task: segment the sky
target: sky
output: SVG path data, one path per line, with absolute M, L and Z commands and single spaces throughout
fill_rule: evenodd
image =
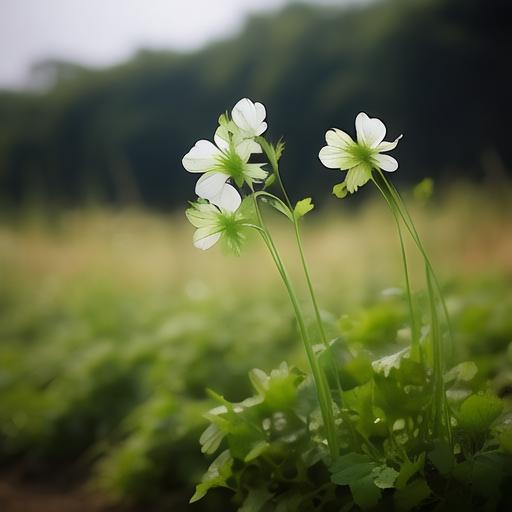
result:
M 291 0 L 0 0 L 0 88 L 14 88 L 28 86 L 30 68 L 33 63 L 49 58 L 67 60 L 91 66 L 108 66 L 125 60 L 140 48 L 171 49 L 189 51 L 200 47 L 212 40 L 229 36 L 241 29 L 247 14 L 281 8 Z M 315 3 L 334 4 L 358 3 L 365 0 L 308 0 Z

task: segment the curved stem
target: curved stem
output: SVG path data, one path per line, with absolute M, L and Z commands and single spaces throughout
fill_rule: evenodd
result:
M 409 313 L 411 325 L 411 336 L 413 349 L 417 352 L 422 360 L 422 353 L 419 344 L 418 326 L 412 300 L 412 296 L 408 266 L 403 236 L 398 215 L 395 207 L 390 201 L 382 188 L 375 179 L 371 178 L 386 201 L 393 215 L 398 233 L 401 251 L 402 261 L 404 269 L 404 273 Z
M 421 253 L 432 275 L 434 285 L 441 303 L 447 327 L 450 344 L 450 356 L 454 345 L 453 336 L 453 332 L 447 307 L 442 293 L 440 284 L 429 258 L 424 248 L 418 233 L 413 222 L 409 212 L 404 202 L 396 188 L 391 182 L 387 180 L 381 171 L 379 171 L 381 177 L 386 186 L 393 197 L 398 209 L 398 211 L 414 241 Z
M 298 323 L 299 331 L 306 353 L 316 386 L 321 411 L 326 430 L 327 439 L 331 457 L 335 458 L 338 454 L 338 444 L 330 394 L 326 379 L 321 369 L 308 336 L 304 318 L 296 295 L 280 255 L 270 233 L 265 224 L 257 200 L 253 193 L 253 198 L 259 223 L 263 231 L 262 236 L 277 267 L 289 296 Z

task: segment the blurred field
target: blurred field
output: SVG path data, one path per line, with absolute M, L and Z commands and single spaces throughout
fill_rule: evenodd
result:
M 161 215 L 140 211 L 91 210 L 69 212 L 50 218 L 35 212 L 16 219 L 3 219 L 0 229 L 0 457 L 3 473 L 9 481 L 15 468 L 16 481 L 83 482 L 110 499 L 126 502 L 161 502 L 181 510 L 206 463 L 199 451 L 198 437 L 204 424 L 201 415 L 210 407 L 205 388 L 211 388 L 236 401 L 250 392 L 246 374 L 253 366 L 269 370 L 285 358 L 305 368 L 302 351 L 295 334 L 292 314 L 272 263 L 259 240 L 251 239 L 241 258 L 225 255 L 218 247 L 205 253 L 191 247 L 192 229 L 181 214 Z M 458 186 L 425 206 L 407 198 L 444 287 L 456 330 L 459 359 L 474 357 L 498 393 L 505 393 L 512 380 L 506 353 L 512 340 L 512 191 L 507 187 L 491 190 Z M 399 249 L 391 216 L 380 203 L 370 199 L 362 205 L 331 201 L 331 209 L 305 218 L 305 244 L 327 325 L 335 336 L 343 313 L 357 319 L 361 340 L 376 344 L 398 326 L 403 318 L 402 300 L 382 296 L 381 290 L 402 286 Z M 278 240 L 295 276 L 299 275 L 290 229 L 281 218 L 273 218 Z M 213 498 L 193 506 L 197 510 L 218 510 L 220 505 Z M 419 261 L 412 260 L 416 291 L 421 292 Z

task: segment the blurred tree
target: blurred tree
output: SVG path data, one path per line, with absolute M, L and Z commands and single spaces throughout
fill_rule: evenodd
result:
M 218 115 L 245 95 L 266 103 L 273 137 L 286 136 L 287 148 L 283 165 L 293 195 L 310 192 L 325 196 L 339 176 L 323 170 L 316 157 L 327 128 L 336 126 L 352 132 L 355 115 L 362 110 L 387 122 L 391 139 L 402 131 L 406 136 L 396 152 L 402 168 L 396 179 L 417 181 L 426 175 L 448 180 L 460 176 L 481 179 L 486 171 L 511 168 L 510 130 L 511 106 L 510 56 L 512 52 L 512 5 L 506 0 L 387 0 L 366 6 L 343 9 L 294 5 L 277 14 L 253 16 L 237 38 L 216 43 L 194 54 L 142 51 L 124 65 L 98 72 L 59 62 L 51 77 L 57 84 L 43 93 L 0 93 L 0 192 L 3 203 L 19 204 L 34 197 L 47 202 L 70 205 L 89 200 L 120 202 L 139 201 L 159 207 L 170 207 L 193 196 L 193 179 L 181 168 L 181 157 L 198 138 L 212 138 Z

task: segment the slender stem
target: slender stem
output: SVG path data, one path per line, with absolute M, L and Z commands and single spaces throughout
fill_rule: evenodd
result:
M 408 303 L 409 313 L 411 325 L 411 337 L 413 350 L 422 358 L 421 349 L 419 345 L 418 326 L 412 300 L 412 296 L 408 266 L 403 236 L 399 219 L 396 209 L 385 193 L 382 188 L 376 180 L 372 178 L 373 182 L 377 187 L 386 201 L 393 215 L 397 229 L 400 243 L 401 252 L 406 288 L 406 292 Z
M 265 224 L 256 198 L 253 192 L 253 198 L 256 211 L 260 225 L 263 230 L 262 237 L 266 244 L 277 267 L 287 291 L 294 310 L 298 325 L 300 334 L 303 342 L 316 386 L 321 411 L 325 426 L 330 453 L 333 458 L 338 455 L 338 444 L 330 394 L 325 377 L 320 367 L 312 346 L 309 340 L 302 312 L 296 295 L 281 258 L 270 233 Z
M 299 252 L 301 263 L 306 281 L 321 339 L 326 349 L 329 360 L 331 365 L 341 403 L 343 406 L 343 392 L 339 375 L 334 359 L 330 351 L 330 347 L 321 316 L 320 310 L 306 260 L 300 229 L 299 221 L 293 212 L 294 209 L 286 190 L 280 172 L 278 162 L 275 160 L 267 153 L 275 176 L 284 198 L 287 206 L 292 214 L 296 241 Z M 350 426 L 351 424 L 348 418 L 344 418 Z M 266 150 L 266 144 L 262 147 Z
M 395 187 L 387 180 L 380 170 L 379 175 L 386 186 L 388 193 L 379 188 L 385 197 L 388 203 L 400 216 L 424 259 L 429 301 L 431 313 L 434 381 L 434 393 L 435 399 L 434 422 L 436 428 L 445 426 L 446 433 L 451 446 L 452 442 L 452 436 L 449 410 L 444 387 L 445 353 L 443 349 L 442 338 L 435 299 L 436 294 L 440 300 L 448 327 L 451 342 L 452 338 L 448 313 L 441 291 L 440 286 L 433 269 L 411 217 L 404 203 Z
M 398 211 L 414 241 L 421 253 L 432 275 L 434 285 L 442 307 L 447 327 L 450 344 L 450 351 L 448 355 L 451 357 L 454 345 L 453 336 L 453 332 L 447 307 L 442 293 L 440 284 L 427 254 L 424 248 L 418 233 L 413 222 L 409 212 L 403 200 L 397 190 L 392 183 L 387 180 L 381 171 L 379 171 L 381 177 L 392 196 L 398 208 Z

